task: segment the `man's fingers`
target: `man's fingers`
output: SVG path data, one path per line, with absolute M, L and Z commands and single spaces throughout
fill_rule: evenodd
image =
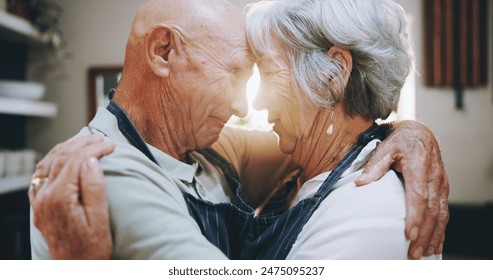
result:
M 422 255 L 425 249 L 423 248 L 418 248 L 424 246 L 417 246 L 415 241 L 417 240 L 421 233 L 425 217 L 425 215 L 428 210 L 427 206 L 428 204 L 428 196 L 426 188 L 428 188 L 423 183 L 411 182 L 406 182 L 406 221 L 405 234 L 407 239 L 412 241 L 410 245 L 408 254 L 410 258 L 415 259 L 419 259 Z M 411 184 L 414 187 L 410 187 Z
M 443 169 L 443 165 L 435 165 L 430 168 L 433 178 L 437 178 L 436 185 L 430 185 L 430 192 L 433 197 L 438 196 L 438 198 L 433 200 L 434 205 L 433 212 L 437 212 L 436 224 L 430 240 L 429 249 L 434 248 L 435 254 L 441 254 L 443 251 L 443 244 L 445 240 L 445 232 L 447 224 L 449 219 L 448 202 L 449 191 L 450 189 L 447 175 Z M 441 160 L 439 153 L 436 157 L 437 157 Z
M 391 165 L 398 172 L 402 173 L 405 182 L 406 194 L 406 236 L 411 242 L 409 249 L 409 258 L 418 259 L 423 255 L 429 255 L 441 252 L 441 245 L 444 239 L 444 233 L 448 217 L 448 210 L 446 204 L 448 193 L 448 184 L 444 170 L 437 141 L 427 127 L 417 122 L 408 121 L 399 123 L 387 140 L 381 143 L 375 154 L 369 162 L 362 175 L 355 183 L 359 185 L 367 184 L 383 175 Z
M 443 193 L 440 198 L 440 207 L 437 224 L 434 230 L 429 246 L 435 248 L 435 254 L 443 254 L 443 242 L 444 244 L 446 226 L 448 222 L 449 218 L 449 214 L 447 200 L 448 194 Z
M 433 234 L 437 226 L 437 221 L 439 217 L 439 198 L 437 192 L 438 188 L 437 186 L 438 180 L 433 180 L 424 185 L 413 189 L 414 191 L 409 190 L 407 194 L 412 196 L 406 201 L 412 204 L 414 208 L 408 207 L 409 215 L 406 219 L 406 226 L 411 228 L 408 232 L 406 229 L 406 233 L 412 241 L 409 248 L 409 254 L 411 258 L 418 259 L 422 256 L 429 256 L 437 253 L 439 246 L 431 244 Z M 419 227 L 419 232 L 414 229 Z M 416 238 L 416 232 L 418 232 L 418 237 Z M 411 216 L 416 213 L 418 215 Z M 438 239 L 435 243 L 439 243 Z
M 444 236 L 446 225 L 446 220 L 448 220 L 449 219 L 444 216 L 439 215 L 438 218 L 437 222 L 435 226 L 431 235 L 431 238 L 428 245 L 427 244 L 428 249 L 426 250 L 425 251 L 424 255 L 426 256 L 430 256 L 434 254 L 442 254 L 443 250 Z
M 413 259 L 419 259 L 423 256 L 429 256 L 435 254 L 438 249 L 430 245 L 430 241 L 431 237 L 436 225 L 437 217 L 433 215 L 427 215 L 424 221 L 424 223 L 420 228 L 418 237 L 415 241 L 411 241 L 409 249 L 409 256 Z
M 420 235 L 416 241 L 417 246 L 421 245 L 425 248 L 423 256 L 430 256 L 437 253 L 439 249 L 439 242 L 444 237 L 435 236 L 436 233 L 440 231 L 439 227 L 445 227 L 446 223 L 441 225 L 440 224 L 441 220 L 448 218 L 448 207 L 443 208 L 442 206 L 443 202 L 446 202 L 446 198 L 438 193 L 443 185 L 442 178 L 433 172 L 431 172 L 431 179 L 428 183 L 428 201 L 426 217 L 422 226 L 423 230 L 420 231 Z
M 394 162 L 392 156 L 384 151 L 379 152 L 377 148 L 377 151 L 372 157 L 366 165 L 364 169 L 362 174 L 357 178 L 355 182 L 356 186 L 361 186 L 366 185 L 379 179 L 389 170 Z
M 406 219 L 406 234 L 411 241 L 409 252 L 410 257 L 416 259 L 422 256 L 429 256 L 440 253 L 442 246 L 440 246 L 444 239 L 445 226 L 448 221 L 448 209 L 447 205 L 448 189 L 448 184 L 446 176 L 442 170 L 438 168 L 430 168 L 432 161 L 430 162 L 430 157 L 424 157 L 422 161 L 414 161 L 404 165 L 404 177 L 410 179 L 410 184 L 406 180 L 407 203 L 409 203 L 407 208 L 408 212 Z M 420 230 L 411 233 L 416 226 Z M 420 232 L 415 240 L 416 232 Z M 419 213 L 415 217 L 413 213 Z

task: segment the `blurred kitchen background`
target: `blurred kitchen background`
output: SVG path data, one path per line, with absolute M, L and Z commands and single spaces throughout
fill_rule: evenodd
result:
M 26 192 L 35 163 L 53 146 L 77 133 L 92 118 L 97 106 L 104 106 L 107 90 L 115 85 L 123 62 L 125 45 L 134 13 L 146 0 L 0 0 L 0 259 L 29 259 L 29 206 Z M 440 142 L 443 158 L 450 182 L 450 219 L 444 251 L 444 259 L 493 259 L 493 41 L 493 3 L 488 0 L 399 0 L 407 12 L 410 25 L 409 30 L 416 58 L 416 73 L 411 75 L 403 91 L 396 119 L 418 119 L 431 128 Z M 231 119 L 231 124 L 249 128 L 268 129 L 262 113 L 252 111 L 246 119 Z M 249 100 L 253 99 L 259 76 L 253 76 L 249 85 Z M 241 9 L 252 0 L 230 0 Z

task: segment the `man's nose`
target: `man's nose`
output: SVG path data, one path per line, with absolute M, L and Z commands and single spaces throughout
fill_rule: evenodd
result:
M 248 104 L 246 94 L 246 92 L 242 92 L 239 94 L 235 95 L 235 97 L 231 102 L 231 108 L 234 114 L 238 117 L 243 118 L 247 116 L 248 112 Z

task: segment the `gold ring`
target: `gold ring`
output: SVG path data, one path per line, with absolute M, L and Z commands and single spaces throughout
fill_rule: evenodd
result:
M 46 177 L 35 177 L 31 182 L 31 187 L 36 191 L 45 184 L 48 183 L 48 178 Z

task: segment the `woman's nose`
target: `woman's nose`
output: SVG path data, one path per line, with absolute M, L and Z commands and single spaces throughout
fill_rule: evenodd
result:
M 253 107 L 257 110 L 263 110 L 267 109 L 267 104 L 265 87 L 261 84 L 260 85 L 253 103 Z

